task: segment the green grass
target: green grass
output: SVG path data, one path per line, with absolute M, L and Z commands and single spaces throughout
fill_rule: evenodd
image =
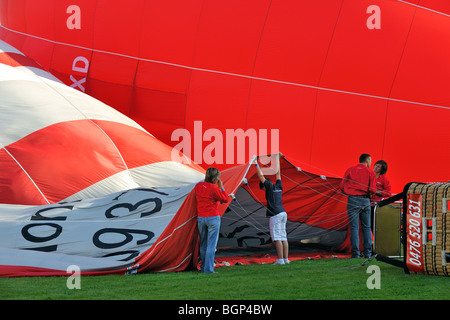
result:
M 409 275 L 404 273 L 403 269 L 381 262 L 373 261 L 365 266 L 359 266 L 363 259 L 325 259 L 323 260 L 310 260 L 294 261 L 289 265 L 259 265 L 224 267 L 216 268 L 217 274 L 208 275 L 195 272 L 188 272 L 153 274 L 141 274 L 129 276 L 91 276 L 81 277 L 81 289 L 68 289 L 66 285 L 67 277 L 0 278 L 0 300 L 10 299 L 67 300 L 119 300 L 124 299 L 138 300 L 142 299 L 173 300 L 282 300 L 305 299 L 311 300 L 327 299 L 352 300 L 356 299 L 411 300 L 450 300 L 450 277 L 445 277 L 414 274 Z M 368 266 L 377 265 L 380 269 L 380 289 L 368 289 L 367 282 L 372 273 L 367 273 Z

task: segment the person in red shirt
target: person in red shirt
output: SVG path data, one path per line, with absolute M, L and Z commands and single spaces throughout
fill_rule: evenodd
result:
M 372 231 L 374 231 L 374 223 L 375 207 L 377 203 L 387 197 L 392 196 L 392 190 L 389 179 L 385 175 L 387 171 L 388 166 L 386 161 L 382 160 L 378 160 L 375 164 L 373 169 L 375 173 L 376 177 L 376 189 L 377 187 L 376 194 L 372 197 L 371 208 L 371 215 Z
M 359 241 L 359 223 L 360 219 L 363 238 L 364 252 L 364 257 L 369 258 L 372 253 L 372 246 L 371 221 L 370 199 L 376 194 L 376 177 L 374 171 L 370 169 L 372 161 L 370 154 L 361 154 L 359 158 L 359 164 L 348 169 L 345 173 L 341 182 L 340 187 L 341 191 L 348 196 L 347 208 L 349 219 L 349 223 L 351 231 L 350 238 L 353 258 L 360 258 Z
M 388 197 L 392 196 L 392 192 L 391 194 L 392 188 L 390 182 L 386 176 L 387 169 L 388 167 L 386 161 L 382 160 L 378 160 L 375 164 L 373 169 L 376 176 L 376 189 L 377 189 L 376 193 L 372 198 L 372 202 L 376 203 L 387 197 Z
M 194 187 L 197 201 L 197 205 L 198 227 L 200 235 L 200 243 L 201 271 L 205 273 L 214 273 L 214 262 L 215 254 L 220 228 L 220 217 L 218 209 L 219 203 L 226 203 L 229 199 L 228 195 L 223 187 L 223 183 L 220 179 L 220 173 L 218 169 L 212 167 L 207 169 L 205 176 L 205 181 L 199 183 Z

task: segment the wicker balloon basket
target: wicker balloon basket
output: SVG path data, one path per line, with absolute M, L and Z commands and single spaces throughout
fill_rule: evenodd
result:
M 450 272 L 450 218 L 448 215 L 450 201 L 449 196 L 450 183 L 433 183 L 429 184 L 419 183 L 411 183 L 406 186 L 404 191 L 403 224 L 403 236 L 405 271 L 434 275 L 449 276 Z

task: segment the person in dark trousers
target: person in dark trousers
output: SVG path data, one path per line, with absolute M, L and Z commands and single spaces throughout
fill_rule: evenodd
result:
M 340 190 L 348 196 L 347 208 L 351 233 L 350 238 L 352 254 L 352 258 L 360 258 L 359 239 L 359 221 L 361 221 L 361 226 L 363 239 L 364 255 L 368 259 L 372 253 L 371 215 L 370 200 L 376 193 L 376 177 L 374 171 L 370 169 L 372 160 L 370 155 L 365 153 L 360 155 L 358 164 L 346 170 L 340 185 Z
M 291 262 L 288 259 L 289 245 L 288 245 L 286 229 L 287 215 L 282 203 L 282 184 L 281 179 L 280 158 L 281 154 L 276 154 L 276 182 L 274 185 L 271 180 L 264 177 L 262 171 L 257 162 L 255 163 L 257 174 L 260 180 L 260 188 L 264 190 L 267 203 L 266 217 L 270 217 L 269 222 L 270 234 L 273 242 L 274 242 L 278 258 L 273 264 L 287 264 Z

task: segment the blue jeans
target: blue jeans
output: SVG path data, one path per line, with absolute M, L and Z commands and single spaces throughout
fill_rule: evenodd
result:
M 348 212 L 350 229 L 351 229 L 350 239 L 352 251 L 352 257 L 360 257 L 359 242 L 359 222 L 361 219 L 361 226 L 363 239 L 364 253 L 365 257 L 370 257 L 372 250 L 372 243 L 371 224 L 370 220 L 371 214 L 370 203 L 370 199 L 362 197 L 348 196 L 347 210 Z
M 199 230 L 201 243 L 200 244 L 200 255 L 202 263 L 201 264 L 201 271 L 205 273 L 214 273 L 214 262 L 216 247 L 219 235 L 220 225 L 220 216 L 215 216 L 213 217 L 198 217 L 198 228 Z

